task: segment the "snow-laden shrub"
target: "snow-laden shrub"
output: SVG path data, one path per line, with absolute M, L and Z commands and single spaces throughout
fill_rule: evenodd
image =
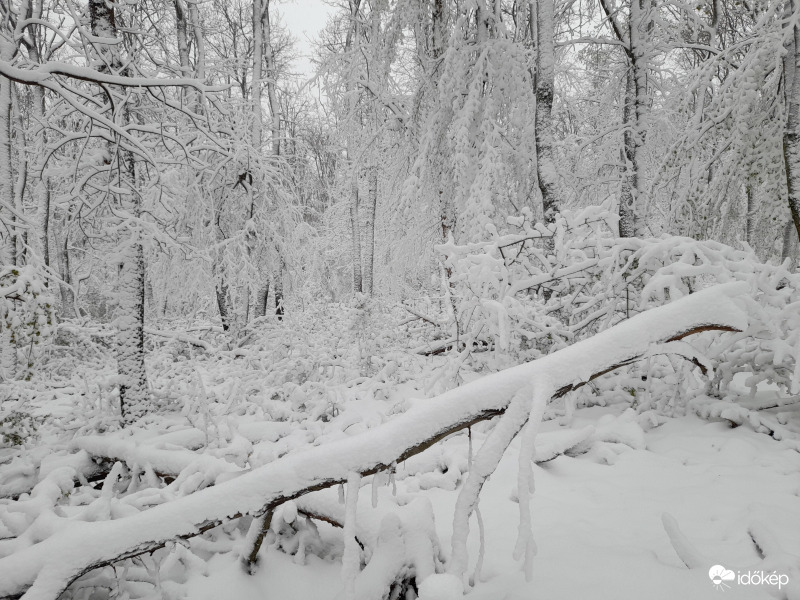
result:
M 54 320 L 54 303 L 48 292 L 44 281 L 32 266 L 2 266 L 0 270 L 0 325 L 8 336 L 8 341 L 15 350 L 22 367 L 20 374 L 26 379 L 32 376 L 35 361 L 40 355 L 41 347 L 52 337 Z
M 20 446 L 28 443 L 36 438 L 39 426 L 43 423 L 43 418 L 31 414 L 29 405 L 24 401 L 0 396 L 0 448 L 12 446 Z
M 718 367 L 709 386 L 687 373 L 694 368 L 664 357 L 653 357 L 637 367 L 637 377 L 610 375 L 604 381 L 639 405 L 643 394 L 648 407 L 650 397 L 664 396 L 652 387 L 667 382 L 671 397 L 678 393 L 685 399 L 702 392 L 724 397 L 733 376 L 742 371 L 750 374 L 747 384 L 753 386 L 762 381 L 773 382 L 793 393 L 800 391 L 800 368 L 796 359 L 800 349 L 800 276 L 790 271 L 787 265 L 761 262 L 748 246 L 738 249 L 720 243 L 673 236 L 646 239 L 617 237 L 617 216 L 608 205 L 562 212 L 553 224 L 532 223 L 530 211 L 511 219 L 502 231 L 489 224 L 490 241 L 458 245 L 451 242 L 437 247 L 451 272 L 460 333 L 465 346 L 486 342 L 506 364 L 531 360 L 591 336 L 636 314 L 715 284 L 736 281 L 747 281 L 751 289 L 748 311 L 752 321 L 747 331 L 699 338 L 699 344 Z

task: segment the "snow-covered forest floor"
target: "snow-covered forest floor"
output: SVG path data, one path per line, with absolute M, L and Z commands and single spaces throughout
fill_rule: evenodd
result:
M 722 422 L 709 423 L 689 416 L 674 419 L 642 435 L 631 422 L 626 427 L 626 443 L 596 441 L 586 455 L 558 457 L 535 468 L 534 525 L 538 550 L 532 581 L 527 582 L 511 555 L 517 528 L 517 506 L 515 502 L 518 443 L 514 443 L 482 493 L 481 507 L 486 535 L 485 558 L 479 584 L 466 598 L 520 600 L 532 598 L 653 599 L 719 599 L 705 570 L 689 570 L 678 558 L 661 523 L 664 511 L 674 516 L 708 557 L 731 568 L 760 564 L 759 552 L 748 535 L 749 524 L 758 521 L 770 526 L 785 549 L 800 556 L 799 455 L 760 434 Z M 208 576 L 193 576 L 188 584 L 188 598 L 211 600 L 236 590 L 236 596 L 245 600 L 262 598 L 266 589 L 276 598 L 301 599 L 320 596 L 320 590 L 331 590 L 324 597 L 335 598 L 342 585 L 338 561 L 310 560 L 306 569 L 273 547 L 263 556 L 264 567 L 253 579 L 243 574 L 240 565 L 228 556 L 215 560 Z M 446 547 L 451 533 L 455 495 L 444 480 L 425 493 L 435 511 L 438 537 Z M 600 418 L 618 417 L 624 405 L 578 410 L 573 426 L 596 424 Z M 749 599 L 787 597 L 766 586 L 732 586 L 723 597 Z M 446 444 L 449 452 L 461 454 L 467 451 L 467 441 L 462 434 Z M 397 486 L 399 495 L 417 489 L 419 477 L 410 477 Z M 359 514 L 367 516 L 372 509 L 367 495 L 359 507 Z M 469 541 L 473 556 L 478 554 L 477 534 Z M 543 431 L 557 431 L 563 428 L 553 421 Z
M 374 305 L 370 313 L 340 304 L 289 313 L 282 322 L 264 318 L 238 346 L 209 324 L 174 323 L 148 336 L 150 383 L 161 408 L 131 428 L 119 428 L 115 367 L 110 347 L 111 329 L 95 322 L 63 322 L 37 376 L 2 387 L 0 472 L 0 553 L 15 554 L 77 521 L 116 520 L 237 477 L 237 473 L 375 428 L 436 394 L 509 366 L 509 359 L 493 349 L 438 352 L 437 329 L 397 308 Z M 750 391 L 746 374 L 738 374 L 728 390 L 728 405 L 741 407 L 731 414 L 707 409 L 709 398 L 655 398 L 643 403 L 648 385 L 628 388 L 612 373 L 568 399 L 551 402 L 535 443 L 532 506 L 534 539 L 538 549 L 530 582 L 512 555 L 519 528 L 519 438 L 512 443 L 480 495 L 480 525 L 473 514 L 469 538 L 469 598 L 714 598 L 718 595 L 703 561 L 737 571 L 760 570 L 786 574 L 790 583 L 780 586 L 731 584 L 725 598 L 800 598 L 800 455 L 795 437 L 800 435 L 800 404 L 768 385 Z M 331 487 L 283 504 L 275 510 L 255 566 L 244 566 L 260 527 L 253 517 L 232 518 L 204 533 L 82 575 L 67 591 L 65 598 L 264 598 L 343 598 L 353 563 L 343 542 L 344 491 Z M 479 422 L 397 465 L 394 474 L 362 478 L 355 531 L 359 546 L 353 579 L 357 597 L 368 598 L 391 597 L 449 599 L 447 575 L 428 576 L 427 591 L 416 584 L 448 562 L 456 501 L 473 458 L 493 424 Z M 759 420 L 780 423 L 782 435 L 767 436 Z

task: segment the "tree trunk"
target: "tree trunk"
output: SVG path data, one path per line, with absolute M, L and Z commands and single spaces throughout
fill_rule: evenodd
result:
M 277 85 L 276 87 L 277 74 L 272 46 L 271 27 L 269 15 L 269 0 L 264 0 L 266 3 L 264 9 L 263 33 L 264 35 L 263 45 L 266 62 L 267 72 L 267 89 L 271 120 L 271 140 L 272 152 L 275 157 L 279 156 L 281 152 L 280 143 L 280 127 L 281 117 L 280 106 L 277 96 Z
M 256 298 L 255 317 L 264 317 L 266 314 L 269 291 L 270 286 L 269 284 L 269 280 L 267 280 L 264 285 L 258 291 Z
M 122 416 L 124 424 L 131 424 L 150 411 L 149 394 L 147 388 L 144 345 L 144 293 L 145 287 L 144 258 L 140 227 L 138 222 L 141 216 L 140 196 L 137 191 L 137 175 L 133 152 L 110 142 L 109 150 L 112 155 L 116 152 L 119 180 L 116 186 L 123 191 L 112 193 L 112 202 L 130 216 L 125 224 L 129 238 L 125 242 L 118 271 L 119 315 L 117 319 L 117 358 L 120 381 L 119 391 Z M 89 10 L 92 36 L 103 39 L 117 39 L 118 34 L 113 6 L 102 0 L 89 0 Z M 125 75 L 119 44 L 106 44 L 99 41 L 93 44 L 100 57 L 98 68 L 101 72 L 110 72 L 116 75 Z M 131 121 L 130 100 L 117 113 L 124 126 Z M 117 97 L 108 99 L 116 104 L 128 94 L 111 86 L 106 93 Z
M 783 229 L 782 240 L 782 249 L 781 260 L 784 261 L 789 257 L 792 261 L 792 265 L 790 268 L 794 269 L 795 260 L 794 251 L 797 241 L 797 237 L 793 221 L 788 221 Z
M 358 211 L 359 205 L 359 197 L 357 176 L 354 172 L 352 185 L 350 205 L 350 214 L 352 245 L 353 285 L 353 291 L 360 294 L 363 290 L 362 283 L 360 231 L 359 215 Z
M 16 217 L 10 209 L 15 206 L 12 161 L 12 89 L 13 83 L 8 79 L 0 76 L 0 202 L 0 219 L 2 226 L 0 230 L 0 264 L 7 265 L 15 264 L 16 254 L 15 230 L 16 224 Z M 0 59 L 10 61 L 14 51 L 12 44 L 0 37 Z
M 788 202 L 796 234 L 800 240 L 800 77 L 797 76 L 798 60 L 800 53 L 800 25 L 794 23 L 788 43 L 788 51 L 784 58 L 784 68 L 787 115 L 783 139 L 783 149 L 787 187 Z M 796 0 L 791 0 L 790 4 L 793 15 L 796 8 Z
M 4 266 L 16 264 L 16 238 L 15 234 L 16 218 L 12 212 L 2 207 L 15 207 L 13 182 L 11 137 L 12 133 L 12 82 L 8 79 L 0 77 L 0 203 L 0 262 L 0 266 Z M 12 341 L 11 333 L 3 326 L 0 330 L 0 376 L 5 380 L 16 378 L 17 365 L 16 346 Z M 0 60 L 10 60 L 14 51 L 13 45 L 0 37 Z
M 554 0 L 537 0 L 537 60 L 536 83 L 535 139 L 537 156 L 537 177 L 543 203 L 543 214 L 545 222 L 552 223 L 563 199 L 558 197 L 555 162 L 553 152 L 553 136 L 552 109 L 554 98 L 555 57 L 554 38 L 555 33 L 554 16 Z
M 76 317 L 75 304 L 75 297 L 72 288 L 72 281 L 69 257 L 69 235 L 68 228 L 65 226 L 63 244 L 57 244 L 57 255 L 59 266 L 59 273 L 63 283 L 59 285 L 61 298 L 61 313 L 64 318 L 72 318 Z
M 747 181 L 745 188 L 747 204 L 746 205 L 746 223 L 745 238 L 747 243 L 752 246 L 754 239 L 756 209 L 754 187 L 750 181 Z
M 285 269 L 285 263 L 282 257 L 279 256 L 279 267 L 274 276 L 275 304 L 275 313 L 279 321 L 282 320 L 285 311 L 284 304 L 284 296 L 283 277 Z
M 228 287 L 223 258 L 224 249 L 218 249 L 213 252 L 212 259 L 212 275 L 215 285 L 215 294 L 219 313 L 223 330 L 226 332 L 230 330 L 230 313 L 228 299 Z M 215 197 L 213 209 L 213 237 L 215 246 L 219 246 L 219 241 L 225 239 L 225 234 L 222 229 L 220 221 L 225 192 L 221 191 L 221 197 L 217 200 Z
M 195 68 L 195 76 L 202 81 L 205 81 L 205 52 L 204 39 L 198 7 L 198 2 L 190 1 L 188 5 L 189 20 L 191 23 L 195 46 L 196 55 Z M 195 104 L 194 110 L 199 114 L 203 114 L 203 95 L 198 92 L 194 92 Z
M 226 332 L 230 330 L 230 318 L 228 306 L 228 287 L 223 278 L 221 278 L 217 283 L 215 289 L 218 309 L 220 316 L 223 329 Z
M 365 209 L 365 234 L 364 267 L 363 281 L 365 293 L 372 296 L 374 289 L 374 256 L 375 250 L 374 245 L 375 223 L 375 219 L 378 191 L 378 167 L 374 165 L 369 168 L 368 175 L 368 197 Z
M 34 188 L 34 194 L 37 210 L 37 232 L 36 239 L 37 249 L 44 265 L 50 267 L 49 237 L 51 212 L 51 195 L 49 178 L 44 173 L 44 165 L 40 165 L 36 170 L 39 180 Z M 47 131 L 44 126 L 45 120 L 45 97 L 43 88 L 36 86 L 32 87 L 33 99 L 33 108 L 38 127 L 36 136 L 36 152 L 37 160 L 42 160 L 47 143 Z
M 652 24 L 649 20 L 649 9 L 645 7 L 644 0 L 630 0 L 627 30 L 624 30 L 618 19 L 618 11 L 605 0 L 600 0 L 600 5 L 615 36 L 622 44 L 628 61 L 623 104 L 623 148 L 621 152 L 621 170 L 622 180 L 619 204 L 619 237 L 630 237 L 643 235 L 643 226 L 641 182 L 638 148 L 644 144 L 644 132 L 642 126 L 643 116 L 646 103 L 647 79 L 647 68 L 644 36 L 652 30 Z
M 445 32 L 444 23 L 445 19 L 444 0 L 433 0 L 432 19 L 432 59 L 437 60 L 442 56 L 444 49 Z
M 361 258 L 360 227 L 358 210 L 359 206 L 358 175 L 358 166 L 355 160 L 353 134 L 348 132 L 346 146 L 346 153 L 351 169 L 350 175 L 351 179 L 350 214 L 353 279 L 353 293 L 361 293 L 363 289 Z M 345 43 L 345 55 L 349 58 L 354 46 L 358 47 L 360 40 L 360 30 L 358 16 L 361 0 L 348 0 L 350 9 L 350 25 L 347 32 Z M 356 106 L 353 90 L 352 78 L 348 78 L 346 85 L 347 96 L 349 104 L 348 111 L 350 119 L 355 120 Z M 354 69 L 355 62 L 351 61 Z
M 624 139 L 624 147 L 622 155 L 623 165 L 621 169 L 623 177 L 619 205 L 619 237 L 633 237 L 637 236 L 636 227 L 636 209 L 638 190 L 638 160 L 636 134 L 635 83 L 634 68 L 630 67 L 627 72 L 623 111 Z
M 177 47 L 182 77 L 192 77 L 193 75 L 190 63 L 187 10 L 184 4 L 184 0 L 173 0 L 175 12 L 176 25 Z M 195 96 L 196 91 L 189 86 L 183 88 L 182 93 L 184 99 L 187 104 L 193 107 L 196 103 Z
M 46 125 L 46 109 L 44 88 L 37 85 L 29 88 L 32 96 L 30 120 L 34 123 L 33 130 L 34 149 L 33 151 L 36 179 L 32 187 L 34 203 L 36 210 L 33 225 L 31 246 L 43 265 L 50 267 L 49 235 L 51 212 L 51 201 L 50 182 L 43 172 L 44 165 L 39 163 L 44 159 L 48 141 L 48 129 Z M 25 47 L 32 62 L 42 64 L 47 61 L 42 59 L 41 52 L 46 46 L 45 27 L 31 23 L 26 29 L 27 36 L 21 36 L 20 41 Z M 34 20 L 41 19 L 43 7 L 41 2 L 32 3 L 31 0 L 25 0 L 20 7 L 20 13 Z M 20 132 L 24 129 L 20 122 Z M 49 281 L 45 280 L 45 285 L 49 286 Z M 19 194 L 20 203 L 23 195 Z
M 266 63 L 267 91 L 270 114 L 270 138 L 273 160 L 280 156 L 281 152 L 280 128 L 281 118 L 281 110 L 277 95 L 277 73 L 272 45 L 272 32 L 269 11 L 269 0 L 262 0 L 264 4 L 263 25 L 263 37 L 262 41 L 264 58 Z M 278 272 L 275 289 L 276 297 L 276 314 L 280 320 L 283 314 L 283 294 L 282 283 L 278 283 L 282 278 L 282 274 L 285 268 L 283 259 L 279 254 L 278 261 Z M 267 279 L 264 284 L 267 294 L 269 287 L 269 282 Z M 277 299 L 280 292 L 280 301 Z M 264 306 L 267 301 L 264 297 Z
M 490 13 L 487 9 L 486 0 L 477 0 L 475 16 L 476 20 L 476 35 L 477 43 L 480 44 L 486 42 L 489 38 L 489 27 Z
M 256 153 L 260 153 L 262 142 L 262 109 L 261 105 L 262 97 L 262 73 L 264 41 L 263 37 L 264 21 L 268 6 L 264 4 L 269 0 L 253 0 L 253 41 L 254 45 L 251 101 L 253 121 L 251 143 Z

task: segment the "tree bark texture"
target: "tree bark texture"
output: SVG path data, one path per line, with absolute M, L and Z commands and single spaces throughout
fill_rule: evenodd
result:
M 784 78 L 786 99 L 786 122 L 783 139 L 783 151 L 785 166 L 788 202 L 790 211 L 798 239 L 800 239 L 800 79 L 797 75 L 798 63 L 800 56 L 800 25 L 796 24 L 792 26 L 787 45 L 789 50 L 784 58 Z M 797 11 L 797 0 L 789 0 L 792 14 Z
M 535 138 L 537 157 L 537 177 L 543 204 L 544 221 L 551 224 L 560 208 L 561 200 L 558 196 L 556 170 L 553 149 L 553 135 L 552 110 L 554 98 L 555 72 L 555 56 L 554 37 L 555 33 L 553 0 L 537 0 L 537 60 L 536 83 Z
M 374 287 L 374 263 L 375 245 L 374 241 L 375 227 L 375 220 L 378 192 L 378 167 L 374 165 L 368 169 L 368 195 L 365 207 L 365 227 L 364 270 L 363 278 L 364 292 L 369 295 L 373 295 Z
M 116 185 L 119 190 L 111 194 L 115 208 L 126 215 L 122 224 L 127 235 L 121 255 L 118 270 L 118 293 L 117 342 L 116 347 L 118 367 L 120 404 L 124 424 L 131 424 L 149 412 L 150 405 L 145 366 L 144 329 L 145 263 L 139 222 L 141 215 L 141 202 L 137 187 L 137 176 L 133 153 L 122 145 L 109 144 L 109 152 L 117 152 L 114 162 L 119 179 Z M 89 0 L 89 10 L 92 35 L 100 39 L 94 41 L 94 47 L 102 60 L 98 70 L 118 75 L 125 75 L 119 44 L 103 42 L 107 40 L 116 40 L 118 35 L 114 7 L 103 0 Z M 123 106 L 115 112 L 123 127 L 131 122 L 130 102 L 124 101 L 126 92 L 108 86 L 109 101 L 124 102 Z

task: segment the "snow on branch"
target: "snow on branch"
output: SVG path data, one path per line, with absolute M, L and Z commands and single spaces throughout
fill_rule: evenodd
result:
M 364 433 L 288 455 L 219 484 L 123 518 L 110 521 L 80 522 L 64 519 L 49 537 L 0 559 L 0 598 L 23 596 L 29 600 L 56 599 L 72 581 L 95 568 L 154 550 L 172 540 L 195 536 L 227 520 L 249 514 L 258 515 L 294 498 L 347 481 L 353 472 L 365 476 L 390 469 L 392 465 L 417 454 L 451 434 L 476 423 L 504 413 L 514 397 L 540 381 L 551 390 L 575 386 L 616 365 L 625 365 L 651 351 L 651 345 L 678 339 L 695 332 L 714 330 L 745 330 L 748 316 L 734 299 L 748 294 L 749 286 L 744 283 L 730 283 L 712 287 L 635 316 L 610 329 L 540 359 L 496 373 L 416 404 L 407 412 Z
M 189 78 L 137 77 L 120 76 L 103 73 L 95 69 L 70 64 L 63 62 L 55 62 L 39 65 L 32 69 L 24 69 L 15 67 L 8 63 L 0 61 L 0 75 L 19 83 L 29 85 L 40 85 L 54 75 L 59 75 L 79 80 L 95 83 L 137 88 L 156 87 L 192 87 L 201 92 L 211 93 L 226 90 L 228 85 L 214 86 L 207 86 L 200 80 Z

